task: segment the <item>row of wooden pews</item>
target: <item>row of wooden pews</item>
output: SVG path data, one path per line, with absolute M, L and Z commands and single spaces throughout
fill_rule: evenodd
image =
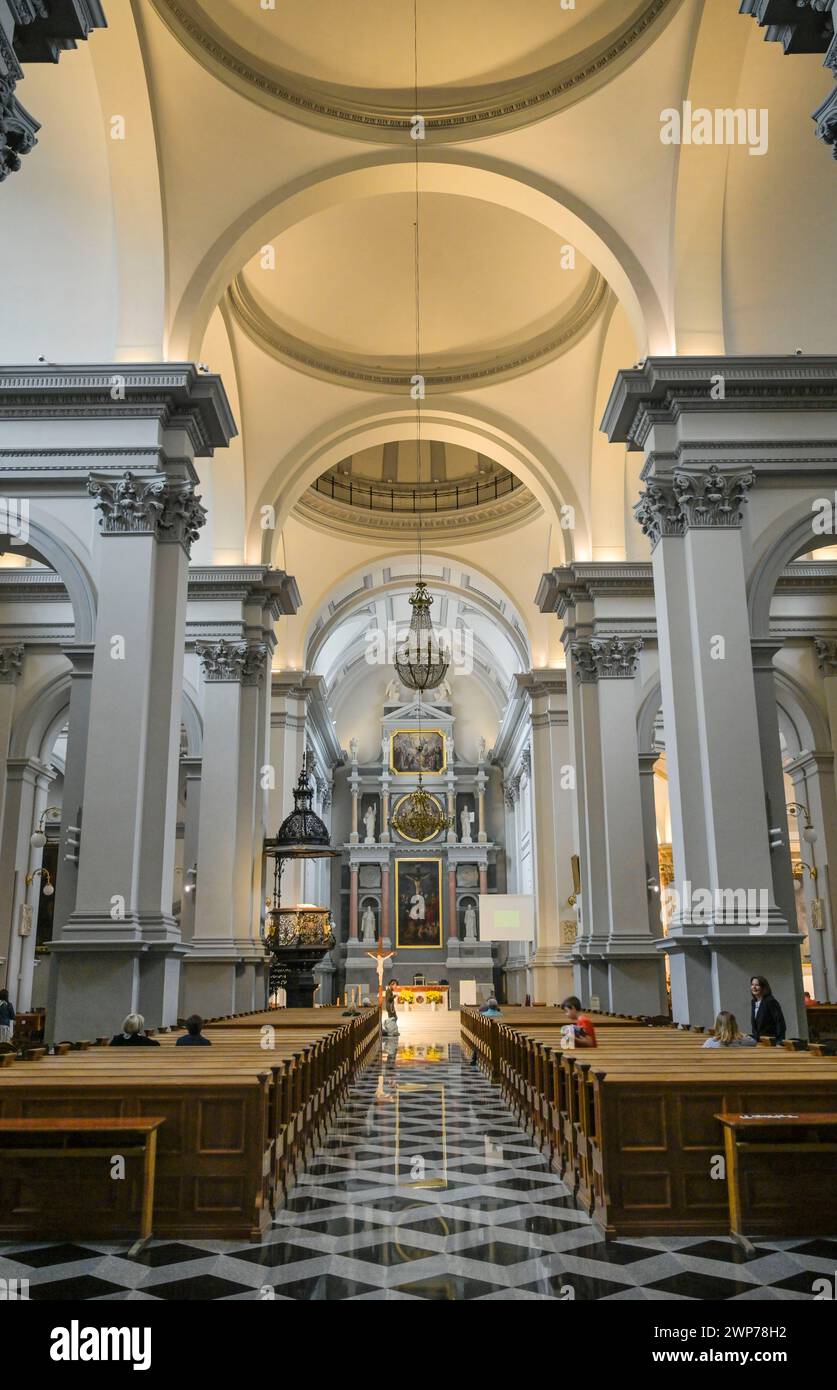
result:
M 599 1039 L 596 1049 L 561 1050 L 560 1028 L 568 1021 L 560 1009 L 504 1010 L 501 1019 L 487 1019 L 471 1009 L 462 1011 L 463 1036 L 491 1077 L 499 1082 L 511 1107 L 606 1236 L 723 1233 L 729 1229 L 724 1136 L 718 1114 L 758 1116 L 761 1136 L 771 1142 L 771 1152 L 746 1155 L 741 1174 L 742 1222 L 765 1236 L 837 1233 L 837 1172 L 826 1143 L 825 1118 L 837 1109 L 837 1059 L 785 1048 L 702 1049 L 706 1034 L 638 1020 L 590 1014 Z M 780 1116 L 822 1115 L 822 1134 L 815 1123 L 786 1145 Z M 815 1200 L 800 1200 L 807 1191 Z
M 68 1157 L 61 1157 L 62 1145 L 75 1120 L 96 1121 L 87 1143 L 100 1149 L 110 1121 L 154 1117 L 164 1120 L 158 1131 L 153 1234 L 170 1237 L 256 1239 L 263 1233 L 325 1129 L 355 1072 L 368 1060 L 379 1035 L 379 1010 L 370 1008 L 355 1018 L 344 1018 L 339 1009 L 269 1011 L 206 1021 L 204 1032 L 212 1047 L 176 1047 L 182 1029 L 148 1030 L 162 1045 L 158 1048 L 108 1048 L 104 1039 L 55 1055 L 32 1055 L 0 1069 L 0 1150 L 0 1234 L 6 1238 L 44 1239 L 59 1236 L 115 1238 L 136 1234 L 142 1203 L 141 1165 L 84 1156 L 85 1135 L 75 1137 Z M 16 1158 L 15 1121 L 54 1121 L 54 1154 L 49 1152 L 49 1134 L 43 1136 L 43 1156 Z M 120 1150 L 117 1136 L 110 1158 L 118 1160 Z

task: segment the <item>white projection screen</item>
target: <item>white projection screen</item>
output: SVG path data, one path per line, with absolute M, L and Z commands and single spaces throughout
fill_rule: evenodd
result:
M 514 895 L 488 894 L 479 896 L 479 938 L 484 941 L 534 941 L 534 899 L 532 895 Z

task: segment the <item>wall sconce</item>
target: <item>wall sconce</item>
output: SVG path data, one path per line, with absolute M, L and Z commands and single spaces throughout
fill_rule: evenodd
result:
M 40 868 L 25 876 L 25 884 L 28 888 L 36 878 L 41 876 L 44 880 L 41 891 L 44 897 L 51 897 L 54 893 L 54 888 L 49 870 L 45 868 Z
M 818 871 L 816 867 L 809 864 L 801 859 L 793 869 L 793 877 L 803 879 L 804 877 L 804 870 L 808 872 L 813 882 L 816 882 L 818 877 Z
M 32 848 L 43 848 L 47 842 L 47 838 L 44 830 L 44 826 L 46 818 L 51 815 L 57 818 L 61 818 L 62 809 L 58 807 L 47 807 L 39 819 L 38 827 L 32 834 L 30 838 L 30 844 Z
M 197 866 L 195 862 L 184 874 L 183 889 L 184 893 L 191 893 L 195 890 L 197 875 Z
M 660 887 L 657 879 L 652 876 L 650 876 L 647 881 L 647 888 L 650 893 L 659 894 L 660 892 Z
M 786 809 L 789 813 L 799 818 L 800 812 L 804 814 L 805 822 L 801 829 L 801 837 L 806 843 L 813 844 L 817 842 L 817 834 L 812 824 L 809 810 L 803 803 L 792 802 L 787 804 Z

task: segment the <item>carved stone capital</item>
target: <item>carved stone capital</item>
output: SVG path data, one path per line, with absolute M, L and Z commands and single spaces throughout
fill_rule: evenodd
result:
M 23 644 L 0 646 L 0 683 L 11 684 L 16 682 L 21 673 L 24 653 L 24 648 Z
M 521 767 L 527 778 L 531 778 L 532 760 L 531 746 L 527 745 L 522 752 L 521 761 Z
M 815 643 L 819 668 L 825 676 L 837 676 L 837 638 L 815 638 Z
M 688 529 L 732 529 L 740 527 L 746 494 L 756 481 L 753 469 L 725 472 L 713 465 L 705 471 L 694 471 L 675 467 L 670 480 L 653 479 L 634 508 L 636 519 L 654 546 L 662 537 L 683 536 Z
M 189 552 L 206 520 L 207 513 L 196 494 L 192 481 L 173 481 L 163 476 L 141 479 L 128 470 L 124 475 L 115 479 L 107 475 L 90 474 L 88 481 L 88 489 L 101 513 L 100 521 L 102 533 L 107 535 L 154 534 L 159 541 L 179 543 Z
M 577 680 L 585 684 L 605 679 L 630 679 L 636 674 L 639 653 L 644 645 L 641 638 L 606 637 L 602 638 L 576 639 L 571 646 Z
M 221 639 L 212 643 L 196 643 L 195 650 L 201 660 L 204 678 L 207 682 L 234 682 L 246 685 L 258 685 L 263 678 L 268 650 L 266 643 L 229 642 Z

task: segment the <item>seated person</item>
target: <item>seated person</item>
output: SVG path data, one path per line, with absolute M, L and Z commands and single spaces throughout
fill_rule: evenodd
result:
M 737 1021 L 733 1014 L 726 1011 L 721 1011 L 716 1018 L 713 1037 L 707 1039 L 703 1044 L 703 1048 L 715 1049 L 727 1047 L 751 1047 L 756 1046 L 756 1039 L 750 1036 L 744 1035 L 739 1031 Z
M 564 1000 L 562 1006 L 566 1012 L 573 1028 L 575 1047 L 597 1047 L 597 1042 L 595 1030 L 589 1018 L 581 1012 L 582 1006 L 580 1000 L 575 996 L 571 996 Z
M 210 1040 L 202 1036 L 203 1019 L 196 1014 L 189 1017 L 185 1024 L 187 1032 L 177 1039 L 175 1046 L 201 1046 L 212 1045 Z
M 133 1012 L 124 1019 L 121 1033 L 117 1034 L 111 1039 L 110 1046 L 160 1046 L 158 1041 L 147 1036 L 144 1031 L 144 1017 Z
M 496 997 L 492 994 L 481 1008 L 480 1012 L 483 1016 L 490 1017 L 496 1017 L 501 1016 L 501 1011 Z
M 396 1016 L 388 1016 L 383 1020 L 382 1029 L 385 1037 L 394 1037 L 399 1035 L 399 1030 Z
M 786 1023 L 780 1004 L 773 994 L 768 982 L 764 977 L 754 976 L 751 979 L 751 1036 L 758 1041 L 763 1037 L 769 1038 L 775 1043 L 783 1043 L 786 1033 Z

